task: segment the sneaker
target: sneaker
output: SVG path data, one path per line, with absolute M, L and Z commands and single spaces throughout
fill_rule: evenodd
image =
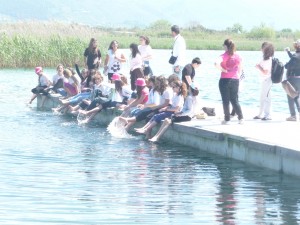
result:
M 261 117 L 257 116 L 256 116 L 252 119 L 263 119 Z
M 244 124 L 244 120 L 242 119 L 241 119 L 237 122 L 240 124 Z
M 296 116 L 291 116 L 287 118 L 286 117 L 286 121 L 297 121 Z
M 221 125 L 228 125 L 229 123 L 229 121 L 223 120 L 221 123 Z
M 267 117 L 263 117 L 261 120 L 265 121 L 269 120 L 273 120 L 271 118 Z

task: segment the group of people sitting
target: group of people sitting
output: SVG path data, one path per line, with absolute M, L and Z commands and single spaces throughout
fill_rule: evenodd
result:
M 39 86 L 33 89 L 32 88 L 33 96 L 30 101 L 30 104 L 39 92 L 45 100 L 50 93 L 57 93 L 61 95 L 59 107 L 53 109 L 54 112 L 69 113 L 76 115 L 81 118 L 81 123 L 88 123 L 94 118 L 96 114 L 108 108 L 115 107 L 122 110 L 122 114 L 117 118 L 127 131 L 133 126 L 135 122 L 146 121 L 143 127 L 134 129 L 136 133 L 144 134 L 151 141 L 158 141 L 173 121 L 176 122 L 190 121 L 196 113 L 197 106 L 197 96 L 200 90 L 192 84 L 187 90 L 187 85 L 179 79 L 177 75 L 170 75 L 167 79 L 164 75 L 158 76 L 152 76 L 147 79 L 143 78 L 137 78 L 135 82 L 136 90 L 133 91 L 126 78 L 123 74 L 115 73 L 111 76 L 111 82 L 104 82 L 104 78 L 99 70 L 90 70 L 84 69 L 80 72 L 78 66 L 75 65 L 77 72 L 71 68 L 64 68 L 61 64 L 57 66 L 57 74 L 54 76 L 51 82 L 44 73 L 42 67 L 36 67 L 35 71 L 38 76 Z M 152 128 L 164 121 L 158 132 L 153 137 L 151 134 Z

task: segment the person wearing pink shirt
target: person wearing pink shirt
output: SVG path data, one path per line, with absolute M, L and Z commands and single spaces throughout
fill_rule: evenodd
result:
M 238 116 L 239 124 L 243 124 L 243 115 L 240 104 L 238 99 L 239 81 L 239 76 L 242 70 L 242 60 L 240 56 L 236 52 L 236 47 L 233 41 L 229 39 L 225 39 L 223 46 L 225 51 L 226 52 L 221 55 L 219 59 L 215 64 L 216 67 L 221 70 L 221 77 L 219 81 L 219 88 L 222 100 L 223 106 L 224 115 L 224 119 L 222 122 L 223 125 L 227 124 L 230 120 L 230 102 L 233 108 Z

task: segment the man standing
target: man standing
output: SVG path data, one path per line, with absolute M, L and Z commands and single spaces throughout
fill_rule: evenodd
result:
M 190 63 L 185 66 L 182 71 L 182 82 L 185 82 L 188 89 L 189 90 L 190 85 L 194 82 L 195 70 L 196 69 L 200 66 L 201 62 L 200 58 L 198 57 L 197 57 L 192 60 L 192 63 Z
M 182 75 L 182 70 L 185 65 L 186 51 L 186 44 L 184 38 L 180 35 L 180 31 L 178 26 L 177 25 L 173 25 L 171 28 L 171 32 L 174 39 L 173 50 L 172 49 L 173 62 L 169 62 L 174 65 L 173 66 L 172 72 L 175 74 L 181 79 Z

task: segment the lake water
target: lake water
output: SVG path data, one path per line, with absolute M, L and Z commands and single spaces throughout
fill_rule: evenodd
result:
M 30 89 L 36 85 L 36 76 L 32 70 L 17 69 L 19 70 L 0 70 L 0 104 L 0 122 L 1 126 L 0 147 L 0 224 L 147 224 L 258 224 L 298 224 L 300 220 L 300 179 L 264 169 L 251 166 L 244 163 L 171 143 L 152 144 L 145 141 L 139 136 L 125 139 L 119 139 L 111 136 L 104 127 L 80 126 L 71 118 L 56 116 L 49 112 L 37 111 L 35 107 L 29 107 L 25 105 L 31 96 Z M 196 79 L 201 88 L 201 96 L 212 101 L 220 101 L 217 85 L 219 75 L 213 66 L 213 61 L 222 52 L 214 51 L 189 51 L 189 59 L 199 56 L 203 62 Z M 257 107 L 259 90 L 258 77 L 253 65 L 262 58 L 260 52 L 241 52 L 245 62 L 246 79 L 244 92 L 240 96 L 243 105 Z M 168 60 L 169 51 L 155 50 L 156 58 L 153 62 L 153 70 L 163 74 L 169 74 L 170 68 L 166 63 L 159 65 Z M 274 110 L 281 111 L 287 110 L 286 98 L 278 84 L 273 86 Z M 47 74 L 54 75 L 54 69 L 46 69 Z M 281 59 L 285 59 L 284 53 L 279 53 Z

